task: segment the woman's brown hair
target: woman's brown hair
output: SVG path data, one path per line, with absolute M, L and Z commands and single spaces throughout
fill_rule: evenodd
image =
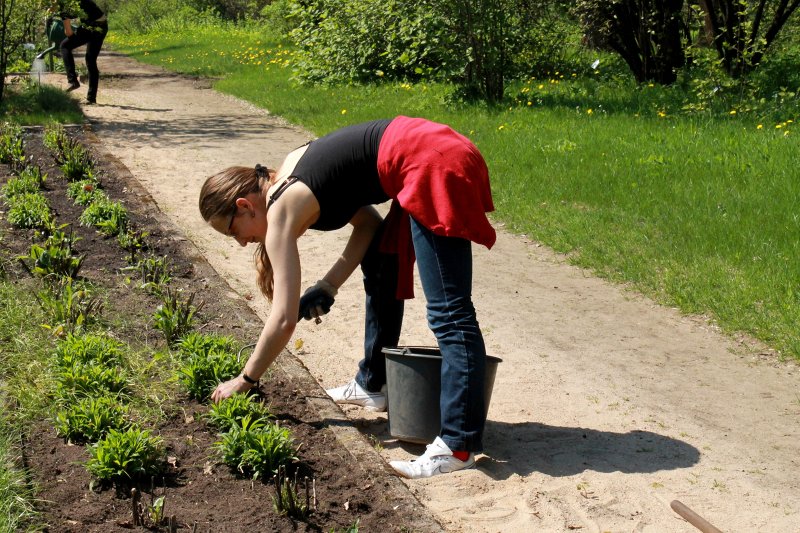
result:
M 200 192 L 199 207 L 201 215 L 207 223 L 214 217 L 226 218 L 236 213 L 236 200 L 254 192 L 261 192 L 275 172 L 260 165 L 254 167 L 232 166 L 208 178 L 203 185 Z M 274 287 L 273 268 L 263 243 L 259 243 L 254 255 L 254 260 L 257 271 L 257 284 L 261 292 L 272 302 Z

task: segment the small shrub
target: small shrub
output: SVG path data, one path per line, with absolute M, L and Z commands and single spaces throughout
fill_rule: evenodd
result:
M 223 462 L 238 472 L 242 476 L 254 479 L 265 479 L 271 475 L 277 474 L 279 468 L 297 460 L 296 453 L 289 429 L 279 427 L 277 424 L 266 424 L 261 421 L 244 417 L 241 426 L 235 426 L 228 432 L 223 434 L 221 440 L 215 443 L 215 447 L 220 455 Z
M 96 442 L 111 430 L 126 430 L 130 424 L 126 419 L 129 409 L 115 398 L 107 396 L 81 398 L 76 402 L 70 402 L 55 415 L 54 426 L 59 436 L 73 442 Z
M 70 182 L 86 179 L 94 179 L 94 163 L 89 152 L 78 142 L 74 140 L 69 140 L 62 145 L 60 168 L 66 179 Z
M 93 295 L 88 287 L 84 284 L 73 282 L 72 278 L 63 278 L 47 289 L 39 292 L 36 298 L 45 313 L 49 316 L 50 324 L 44 327 L 52 329 L 54 334 L 60 337 L 72 333 L 80 332 L 88 325 L 94 322 L 102 307 L 102 302 L 97 296 Z
M 80 225 L 89 226 L 94 226 L 102 233 L 109 236 L 115 236 L 127 229 L 128 219 L 128 214 L 127 210 L 120 202 L 116 202 L 103 198 L 90 204 L 84 211 L 79 218 Z
M 60 157 L 63 152 L 63 147 L 66 142 L 68 142 L 68 137 L 61 123 L 53 123 L 45 126 L 43 137 L 43 143 L 47 148 Z
M 18 125 L 5 122 L 1 125 L 0 132 L 0 163 L 4 163 L 9 165 L 14 170 L 20 169 L 25 167 L 25 160 L 22 128 Z
M 126 230 L 119 233 L 118 240 L 120 247 L 128 253 L 126 260 L 129 265 L 136 264 L 137 256 L 142 252 L 147 250 L 147 243 L 145 239 L 148 235 L 148 233 L 127 228 Z
M 207 356 L 212 353 L 221 353 L 232 354 L 237 353 L 240 347 L 239 343 L 232 337 L 210 333 L 203 333 L 192 331 L 180 338 L 176 345 L 181 356 L 186 357 L 194 355 L 200 355 Z
M 39 167 L 27 166 L 17 176 L 10 178 L 2 189 L 2 194 L 7 203 L 15 197 L 26 193 L 33 194 L 39 193 L 43 184 L 46 179 L 46 175 L 43 175 Z
M 107 367 L 119 365 L 123 362 L 123 349 L 124 345 L 120 342 L 107 336 L 95 334 L 87 334 L 79 335 L 69 334 L 57 344 L 55 355 L 56 363 L 62 367 L 70 367 L 76 364 L 96 363 Z
M 90 458 L 86 465 L 88 471 L 102 481 L 115 482 L 151 478 L 164 470 L 164 440 L 157 436 L 151 436 L 149 431 L 132 427 L 124 431 L 111 429 L 104 438 L 89 447 Z
M 141 275 L 141 287 L 151 293 L 156 294 L 160 294 L 163 287 L 167 285 L 171 280 L 171 271 L 167 257 L 149 257 L 140 261 L 138 265 Z
M 233 354 L 227 353 L 212 353 L 206 354 L 198 354 L 188 357 L 178 371 L 178 379 L 185 386 L 190 397 L 202 402 L 206 401 L 219 383 L 235 377 L 241 371 L 241 364 Z
M 217 403 L 211 405 L 207 417 L 210 425 L 217 428 L 222 432 L 230 431 L 234 426 L 241 427 L 244 419 L 255 420 L 266 420 L 272 418 L 272 415 L 267 407 L 256 400 L 256 396 L 248 394 L 237 393 Z
M 157 310 L 154 314 L 154 327 L 163 333 L 166 341 L 169 346 L 174 346 L 181 337 L 192 329 L 194 321 L 194 314 L 203 307 L 203 303 L 196 307 L 192 304 L 196 293 L 192 293 L 186 300 L 181 299 L 179 290 L 173 293 L 167 286 L 166 292 L 162 294 L 162 304 L 158 306 Z
M 110 367 L 94 362 L 88 363 L 76 363 L 68 367 L 63 367 L 56 373 L 57 393 L 61 398 L 68 399 L 93 396 L 97 395 L 102 396 L 111 393 L 121 394 L 128 391 L 128 381 L 119 369 L 115 367 Z
M 82 179 L 84 180 L 74 181 L 68 185 L 67 194 L 69 198 L 73 200 L 76 205 L 87 206 L 95 202 L 108 199 L 99 184 L 95 179 Z
M 53 218 L 48 201 L 41 193 L 25 193 L 13 197 L 9 203 L 9 209 L 7 213 L 7 221 L 16 228 L 45 230 L 53 224 Z
M 28 255 L 19 257 L 27 269 L 32 275 L 44 277 L 49 276 L 55 276 L 61 278 L 77 278 L 85 256 L 77 256 L 73 254 L 73 244 L 80 239 L 73 236 L 72 232 L 67 233 L 59 229 L 52 232 L 43 245 L 32 244 Z M 30 265 L 25 261 L 31 261 Z
M 7 204 L 15 197 L 24 194 L 35 194 L 40 191 L 40 187 L 33 180 L 24 178 L 21 176 L 17 176 L 9 179 L 2 189 L 2 194 Z

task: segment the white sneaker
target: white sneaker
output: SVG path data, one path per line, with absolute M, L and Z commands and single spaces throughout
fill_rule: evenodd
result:
M 470 453 L 469 459 L 462 461 L 453 456 L 452 452 L 440 437 L 436 437 L 433 443 L 428 445 L 425 453 L 416 459 L 409 461 L 391 461 L 390 464 L 398 474 L 406 478 L 413 479 L 425 478 L 440 474 L 449 473 L 460 470 L 471 468 L 475 465 L 474 453 Z
M 386 411 L 387 405 L 386 384 L 382 387 L 381 392 L 374 393 L 366 390 L 359 385 L 354 379 L 342 386 L 325 391 L 337 404 L 351 404 L 363 407 L 368 411 L 379 412 Z

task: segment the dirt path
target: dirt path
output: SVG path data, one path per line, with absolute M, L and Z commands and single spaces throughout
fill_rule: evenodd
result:
M 700 319 L 688 318 L 566 264 L 562 258 L 528 240 L 502 231 L 492 252 L 476 248 L 475 299 L 490 354 L 501 358 L 486 430 L 485 451 L 476 470 L 406 483 L 449 531 L 479 532 L 554 531 L 623 531 L 688 532 L 696 530 L 671 510 L 668 503 L 678 498 L 723 531 L 800 531 L 800 371 L 796 365 L 779 363 L 755 344 L 722 336 Z M 269 309 L 255 289 L 250 251 L 218 237 L 202 222 L 196 207 L 199 188 L 205 177 L 229 164 L 276 164 L 288 151 L 312 137 L 308 133 L 262 111 L 209 89 L 206 81 L 194 82 L 107 52 L 99 58 L 102 75 L 98 104 L 84 110 L 106 148 L 118 157 L 153 195 L 160 207 L 204 253 L 212 264 L 263 318 Z M 361 282 L 355 277 L 343 286 L 333 312 L 319 325 L 301 324 L 289 349 L 303 361 L 324 388 L 350 380 L 359 359 L 363 320 Z M 343 245 L 345 234 L 312 232 L 301 240 L 305 282 L 311 283 L 322 275 Z M 346 408 L 347 415 L 366 432 L 379 436 L 385 460 L 421 454 L 421 447 L 399 443 L 388 436 L 385 415 L 367 415 L 359 409 Z M 424 345 L 434 342 L 425 325 L 423 301 L 420 297 L 409 304 L 402 343 Z M 50 77 L 50 82 L 65 85 L 61 77 Z

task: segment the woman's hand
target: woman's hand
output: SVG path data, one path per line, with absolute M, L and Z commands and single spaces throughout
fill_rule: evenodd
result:
M 219 384 L 211 396 L 211 398 L 214 403 L 218 403 L 236 393 L 249 391 L 254 386 L 244 380 L 240 375 L 230 380 Z
M 74 33 L 72 27 L 71 23 L 71 19 L 67 18 L 63 19 L 64 31 L 66 36 L 69 37 L 73 36 Z

